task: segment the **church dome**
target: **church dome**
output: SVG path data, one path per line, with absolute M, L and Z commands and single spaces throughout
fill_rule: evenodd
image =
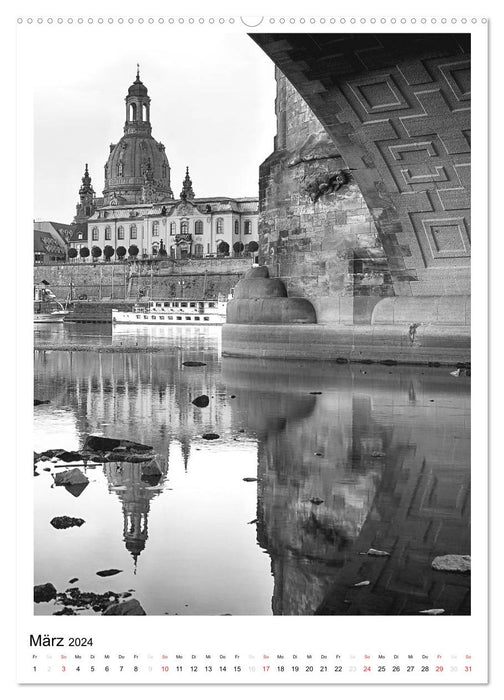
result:
M 138 70 L 136 80 L 130 87 L 126 99 L 126 121 L 124 127 L 124 134 L 117 144 L 111 144 L 109 156 L 105 168 L 105 185 L 103 193 L 106 204 L 151 202 L 172 199 L 173 195 L 170 185 L 170 168 L 163 144 L 155 140 L 151 135 L 150 110 L 150 100 L 147 89 L 140 79 Z
M 147 89 L 140 79 L 138 73 L 135 82 L 129 87 L 128 92 L 128 96 L 145 96 L 149 93 Z

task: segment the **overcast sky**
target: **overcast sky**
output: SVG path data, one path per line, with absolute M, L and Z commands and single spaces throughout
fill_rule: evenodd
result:
M 53 43 L 47 35 L 33 67 L 35 86 L 35 218 L 70 223 L 74 217 L 84 165 L 87 161 L 97 197 L 102 195 L 104 170 L 110 143 L 116 143 L 123 134 L 127 88 L 135 80 L 136 64 L 140 62 L 140 75 L 151 96 L 152 137 L 164 143 L 171 168 L 171 183 L 175 196 L 179 194 L 187 164 L 190 170 L 196 196 L 258 196 L 258 165 L 271 153 L 276 126 L 274 110 L 275 86 L 273 63 L 247 35 L 242 33 L 227 34 L 201 30 L 181 31 L 165 29 L 135 35 L 125 26 L 118 35 L 105 26 L 101 33 L 61 33 Z

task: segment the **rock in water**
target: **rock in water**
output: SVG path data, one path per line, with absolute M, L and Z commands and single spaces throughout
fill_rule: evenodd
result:
M 420 611 L 419 610 L 419 614 L 433 615 L 437 615 L 444 614 L 445 610 L 443 609 L 429 609 Z
M 79 579 L 75 577 L 69 580 L 70 585 L 71 584 L 72 584 L 78 581 Z
M 102 577 L 106 577 L 110 576 L 115 575 L 122 572 L 122 570 L 112 569 L 107 569 L 109 570 L 104 570 L 96 572 L 97 575 Z
M 147 615 L 137 599 L 132 598 L 132 599 L 127 601 L 111 605 L 103 612 L 103 615 L 112 615 L 116 616 L 129 615 Z
M 189 367 L 195 367 L 206 366 L 206 364 L 205 362 L 195 361 L 184 361 L 183 363 L 182 361 L 182 365 Z
M 121 448 L 121 451 L 137 452 L 152 451 L 153 448 L 150 446 L 124 439 L 117 439 L 100 436 L 87 436 L 83 449 L 90 452 L 107 452 Z
M 75 518 L 68 516 L 55 516 L 49 523 L 56 529 L 66 529 L 72 527 L 80 527 L 85 521 L 80 518 Z
M 323 499 L 317 498 L 319 497 L 315 497 L 309 500 L 314 505 L 319 505 L 323 503 L 324 502 Z
M 81 453 L 73 451 L 63 451 L 58 457 L 59 460 L 67 463 L 72 462 L 82 461 L 83 457 Z
M 219 434 L 213 433 L 207 433 L 202 435 L 202 438 L 206 440 L 214 440 L 219 438 L 220 436 Z
M 64 485 L 65 486 L 69 485 L 73 486 L 78 485 L 87 485 L 89 481 L 86 475 L 77 468 L 75 468 L 56 474 L 54 478 L 54 482 L 56 486 Z
M 471 557 L 468 555 L 461 555 L 449 554 L 447 555 L 439 556 L 434 559 L 431 564 L 432 568 L 439 571 L 458 572 L 464 573 L 471 571 Z
M 354 584 L 354 587 L 361 587 L 370 585 L 370 581 L 369 580 L 365 580 L 358 583 Z
M 389 556 L 391 554 L 387 552 L 382 550 L 378 550 L 371 548 L 366 552 L 367 555 L 380 557 Z
M 34 585 L 34 603 L 44 602 L 48 602 L 56 597 L 56 589 L 52 583 L 48 583 L 40 585 Z
M 209 404 L 209 397 L 206 395 L 202 395 L 195 398 L 192 402 L 196 407 L 202 408 L 207 407 Z

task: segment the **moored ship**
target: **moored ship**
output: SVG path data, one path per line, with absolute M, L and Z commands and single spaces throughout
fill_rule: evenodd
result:
M 225 323 L 227 302 L 224 298 L 219 297 L 218 299 L 208 300 L 173 299 L 162 301 L 150 301 L 136 304 L 131 311 L 122 311 L 112 308 L 112 323 L 117 324 L 180 325 L 221 325 Z
M 47 283 L 34 284 L 34 323 L 51 323 L 63 321 L 68 312 L 60 302 L 56 298 L 53 292 L 49 289 Z

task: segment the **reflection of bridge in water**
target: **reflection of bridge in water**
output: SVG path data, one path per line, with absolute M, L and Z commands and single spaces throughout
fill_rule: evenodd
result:
M 428 608 L 442 608 L 453 615 L 470 613 L 469 577 L 432 570 L 430 563 L 437 554 L 470 553 L 469 381 L 454 384 L 445 370 L 414 371 L 408 368 L 390 370 L 380 367 L 317 365 L 296 366 L 282 363 L 224 359 L 223 376 L 238 395 L 246 389 L 247 412 L 264 419 L 256 428 L 261 436 L 258 454 L 258 542 L 271 556 L 274 583 L 273 614 L 413 614 Z M 270 421 L 268 416 L 275 394 L 282 407 L 282 420 Z M 361 555 L 371 548 L 391 553 L 386 558 Z M 355 584 L 369 580 L 369 585 L 355 588 Z M 309 395 L 314 389 L 322 392 L 321 396 Z

